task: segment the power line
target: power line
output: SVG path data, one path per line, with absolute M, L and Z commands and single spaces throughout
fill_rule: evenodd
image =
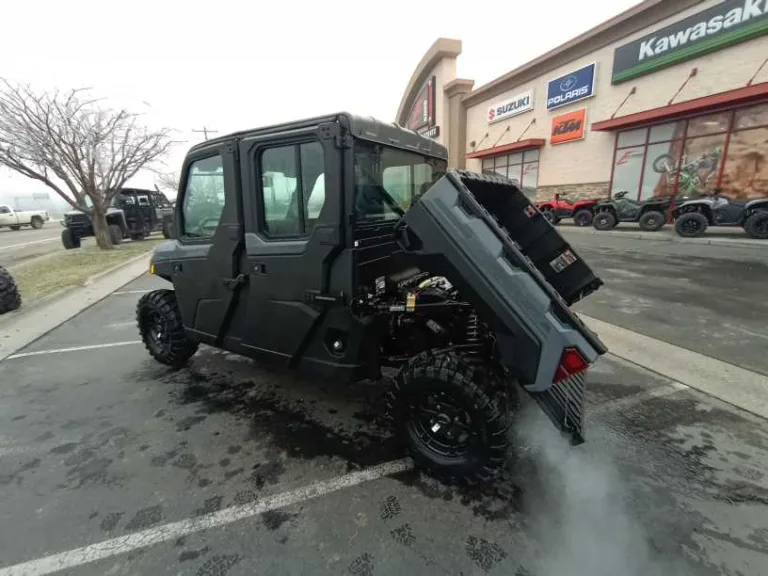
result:
M 192 129 L 192 132 L 203 133 L 204 135 L 205 140 L 208 140 L 208 134 L 218 133 L 218 130 L 213 129 L 209 129 L 205 126 L 204 125 L 202 129 Z

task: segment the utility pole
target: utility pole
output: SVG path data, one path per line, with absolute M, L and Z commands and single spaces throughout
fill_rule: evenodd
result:
M 218 133 L 218 130 L 209 129 L 205 126 L 204 125 L 202 129 L 192 129 L 192 132 L 203 133 L 204 135 L 205 140 L 208 140 L 208 134 L 211 133 Z

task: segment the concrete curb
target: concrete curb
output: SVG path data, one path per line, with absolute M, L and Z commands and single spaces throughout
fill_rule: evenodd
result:
M 750 371 L 729 363 L 718 360 L 599 320 L 585 315 L 578 314 L 609 346 L 609 353 L 720 400 L 762 418 L 768 419 L 768 376 Z
M 0 338 L 0 361 L 28 345 L 78 314 L 102 300 L 113 292 L 147 272 L 152 254 L 152 250 L 145 253 L 88 279 L 82 288 L 69 290 L 60 297 L 17 314 L 2 323 L 2 334 Z
M 701 245 L 707 245 L 727 247 L 737 247 L 741 248 L 746 247 L 758 248 L 762 246 L 768 246 L 768 242 L 763 240 L 749 239 L 738 239 L 713 237 L 695 238 L 685 238 L 677 236 L 668 235 L 662 232 L 647 232 L 628 230 L 626 232 L 616 230 L 600 231 L 596 230 L 592 227 L 583 227 L 558 225 L 557 229 L 561 232 L 568 232 L 572 231 L 578 234 L 618 237 L 635 240 L 646 240 Z

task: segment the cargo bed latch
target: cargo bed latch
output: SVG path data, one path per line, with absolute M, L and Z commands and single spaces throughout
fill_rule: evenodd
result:
M 309 290 L 305 292 L 305 298 L 307 302 L 312 303 L 325 304 L 332 305 L 339 304 L 343 304 L 344 297 L 343 294 L 339 296 L 334 296 L 322 293 L 318 291 Z

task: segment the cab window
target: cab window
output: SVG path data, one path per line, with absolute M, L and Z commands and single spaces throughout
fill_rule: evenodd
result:
M 266 149 L 260 157 L 261 190 L 263 205 L 263 230 L 269 237 L 299 237 L 310 233 L 319 219 L 325 200 L 324 155 L 320 142 L 312 142 Z
M 225 200 L 225 190 L 223 164 L 221 155 L 217 155 L 195 161 L 190 165 L 187 175 L 182 210 L 182 235 L 194 238 L 204 238 L 212 236 L 218 226 Z

